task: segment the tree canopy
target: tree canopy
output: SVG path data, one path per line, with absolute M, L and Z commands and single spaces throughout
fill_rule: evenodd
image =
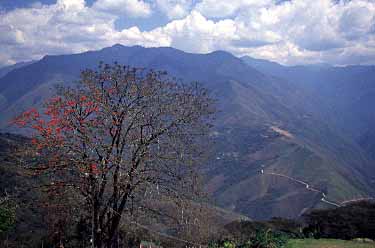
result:
M 27 150 L 27 154 L 40 158 L 31 169 L 37 174 L 48 174 L 50 188 L 59 192 L 61 188 L 71 190 L 80 195 L 79 201 L 85 204 L 91 219 L 92 239 L 94 247 L 116 247 L 116 239 L 119 225 L 124 213 L 129 212 L 135 207 L 139 207 L 145 195 L 152 191 L 164 196 L 176 199 L 186 197 L 194 191 L 196 186 L 196 166 L 200 164 L 207 147 L 208 136 L 214 111 L 214 102 L 206 90 L 197 83 L 185 84 L 170 77 L 164 72 L 133 68 L 116 64 L 110 65 L 100 64 L 98 71 L 89 69 L 82 71 L 79 83 L 71 87 L 60 87 L 57 95 L 46 102 L 44 110 L 30 109 L 15 119 L 15 123 L 21 127 L 32 129 L 32 146 Z

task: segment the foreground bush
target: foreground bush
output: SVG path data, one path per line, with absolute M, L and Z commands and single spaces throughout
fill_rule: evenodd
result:
M 15 207 L 13 203 L 9 200 L 6 198 L 0 198 L 0 235 L 7 232 L 10 228 L 12 228 L 15 222 Z
M 244 241 L 234 241 L 228 240 L 220 241 L 212 243 L 209 247 L 212 248 L 279 248 L 284 247 L 288 241 L 288 237 L 286 234 L 279 232 L 275 232 L 269 229 L 264 229 L 256 232 L 254 236 L 248 240 Z
M 340 239 L 351 240 L 359 237 L 364 238 L 375 239 L 375 203 L 367 202 L 361 202 L 351 205 L 329 210 L 315 210 L 309 213 L 304 216 L 307 225 L 304 229 L 304 232 L 307 237 L 321 238 Z

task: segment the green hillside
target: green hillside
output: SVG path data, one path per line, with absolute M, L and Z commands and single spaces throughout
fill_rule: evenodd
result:
M 360 242 L 362 241 L 346 241 L 342 240 L 320 239 L 318 240 L 314 239 L 305 239 L 301 240 L 290 240 L 286 246 L 285 248 L 373 248 L 375 247 L 375 243 L 374 242 L 364 243 Z

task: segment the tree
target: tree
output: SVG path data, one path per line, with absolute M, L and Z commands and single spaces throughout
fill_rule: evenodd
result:
M 78 245 L 83 243 L 87 240 L 80 236 L 78 241 L 76 235 L 77 235 L 75 227 L 80 228 L 80 214 L 84 212 L 79 209 L 77 203 L 74 191 L 70 188 L 51 185 L 47 186 L 49 187 L 42 187 L 38 198 L 38 206 L 43 212 L 43 222 L 47 228 L 46 236 L 42 238 L 48 246 L 55 247 L 79 247 Z
M 313 210 L 303 215 L 303 219 L 306 225 L 303 231 L 308 236 L 313 236 L 317 238 L 345 239 L 350 240 L 356 238 L 364 238 L 375 239 L 375 203 L 371 201 L 360 201 L 352 204 L 333 209 Z
M 32 109 L 23 113 L 15 119 L 15 124 L 33 130 L 32 145 L 26 154 L 39 157 L 37 166 L 31 168 L 36 174 L 47 174 L 52 187 L 70 188 L 81 195 L 80 199 L 91 216 L 92 247 L 117 247 L 118 230 L 123 215 L 134 208 L 134 204 L 140 203 L 145 195 L 152 190 L 173 198 L 182 198 L 194 189 L 196 170 L 207 147 L 207 139 L 214 111 L 214 102 L 205 89 L 197 83 L 187 85 L 172 79 L 164 72 L 115 65 L 100 65 L 98 71 L 88 69 L 81 72 L 79 84 L 73 87 L 60 87 L 57 96 L 46 102 L 44 112 Z
M 8 245 L 8 239 L 7 232 L 15 225 L 16 215 L 16 206 L 13 200 L 6 194 L 4 195 L 6 196 L 0 197 L 0 236 L 1 236 L 6 233 L 5 243 L 4 241 L 3 246 Z

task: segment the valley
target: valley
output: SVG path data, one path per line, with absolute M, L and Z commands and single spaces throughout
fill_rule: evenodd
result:
M 116 62 L 127 65 L 164 70 L 185 82 L 198 81 L 210 90 L 217 100 L 219 110 L 216 117 L 215 130 L 212 135 L 215 145 L 210 148 L 212 156 L 203 169 L 207 190 L 216 204 L 221 207 L 247 216 L 252 219 L 267 219 L 273 216 L 297 217 L 307 209 L 333 207 L 355 199 L 374 197 L 373 176 L 375 171 L 372 144 L 373 140 L 363 139 L 372 123 L 373 110 L 363 110 L 372 104 L 370 93 L 372 76 L 362 76 L 359 95 L 363 95 L 362 100 L 356 100 L 353 89 L 357 79 L 357 72 L 372 74 L 374 70 L 367 66 L 342 68 L 286 67 L 265 61 L 255 61 L 244 58 L 240 59 L 226 52 L 220 51 L 204 54 L 187 53 L 171 48 L 145 48 L 138 46 L 130 47 L 115 45 L 101 50 L 72 55 L 50 56 L 12 69 L 0 78 L 0 124 L 2 131 L 18 132 L 8 123 L 18 113 L 29 108 L 42 106 L 45 100 L 54 94 L 55 86 L 60 84 L 68 85 L 76 79 L 81 69 L 97 67 L 99 61 L 110 63 Z M 342 97 L 353 100 L 343 102 Z

